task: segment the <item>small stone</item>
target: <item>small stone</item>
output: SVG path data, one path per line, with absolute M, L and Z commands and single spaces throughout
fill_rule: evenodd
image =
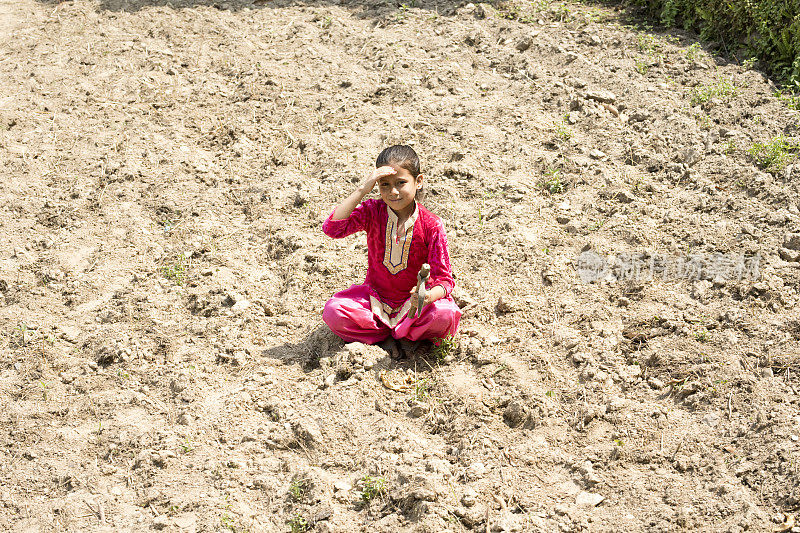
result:
M 790 262 L 796 262 L 800 261 L 800 250 L 792 250 L 785 248 L 781 248 L 779 254 L 781 258 L 785 261 Z
M 617 192 L 619 193 L 616 196 L 617 200 L 623 203 L 631 203 L 636 200 L 636 196 L 629 191 L 623 189 Z
M 612 92 L 607 90 L 601 89 L 588 89 L 585 94 L 586 98 L 598 101 L 602 103 L 614 103 L 616 100 L 616 95 Z
M 173 522 L 175 526 L 183 530 L 192 530 L 196 529 L 197 517 L 195 513 L 183 513 L 174 517 Z
M 226 307 L 231 307 L 239 301 L 244 300 L 244 296 L 239 293 L 235 292 L 229 292 L 222 301 L 221 304 Z
M 179 415 L 177 419 L 177 424 L 187 426 L 191 424 L 192 420 L 192 418 L 190 414 L 184 412 Z
M 348 481 L 344 480 L 337 480 L 334 484 L 334 492 L 348 492 L 352 489 L 352 485 Z
M 771 367 L 766 367 L 768 368 L 763 368 L 761 371 L 761 376 L 765 378 L 770 378 L 774 377 L 774 373 Z
M 236 350 L 230 357 L 231 364 L 238 366 L 243 366 L 246 364 L 247 356 L 246 352 L 242 350 Z
M 706 425 L 710 427 L 715 427 L 720 423 L 721 417 L 718 413 L 714 412 L 710 412 L 703 417 L 702 422 Z
M 576 505 L 584 507 L 594 507 L 600 504 L 606 498 L 603 496 L 595 493 L 591 493 L 586 491 L 580 491 L 576 497 Z
M 81 332 L 80 328 L 71 326 L 60 326 L 60 336 L 68 342 L 72 343 L 76 343 L 79 339 Z
M 502 339 L 500 337 L 494 336 L 490 336 L 485 339 L 484 344 L 484 345 L 489 346 L 497 345 L 498 344 L 502 343 Z
M 619 117 L 620 113 L 617 107 L 613 105 L 609 104 L 603 104 L 603 107 L 608 111 L 615 117 Z
M 321 442 L 323 439 L 322 433 L 319 426 L 316 421 L 308 419 L 302 418 L 293 422 L 291 427 L 297 437 L 301 440 L 309 444 Z
M 467 487 L 464 492 L 460 500 L 461 504 L 467 507 L 472 507 L 477 501 L 478 493 L 471 487 Z
M 170 519 L 168 515 L 163 514 L 156 517 L 153 521 L 153 528 L 159 530 L 166 528 L 169 524 Z
M 294 198 L 293 203 L 295 207 L 302 207 L 310 201 L 310 195 L 308 191 L 298 190 L 295 194 Z
M 659 379 L 654 377 L 650 377 L 648 380 L 648 384 L 654 389 L 662 389 L 664 386 L 664 382 Z
M 598 149 L 594 148 L 589 153 L 590 157 L 594 159 L 602 159 L 606 157 L 605 153 Z
M 523 52 L 529 49 L 532 43 L 532 39 L 528 36 L 523 36 L 525 37 L 520 38 L 515 47 L 518 51 Z
M 186 381 L 183 379 L 173 378 L 170 383 L 170 388 L 173 393 L 176 394 L 183 392 L 186 388 Z
M 681 162 L 690 167 L 692 166 L 701 160 L 702 156 L 699 151 L 692 148 L 687 148 L 678 155 Z
M 476 300 L 460 287 L 456 287 L 452 292 L 452 296 L 456 304 L 462 309 L 469 306 L 476 304 Z
M 471 479 L 479 479 L 485 475 L 487 470 L 485 465 L 481 462 L 478 462 L 471 464 L 467 471 L 468 477 Z
M 580 113 L 577 111 L 570 111 L 567 115 L 567 121 L 571 124 L 573 125 L 579 122 L 580 118 Z
M 783 243 L 783 247 L 789 250 L 800 251 L 800 233 L 788 233 L 784 236 Z
M 234 313 L 238 313 L 243 311 L 251 306 L 250 301 L 244 298 L 240 298 L 242 299 L 237 300 L 235 304 L 230 308 Z
M 521 426 L 526 423 L 529 417 L 529 410 L 526 405 L 519 401 L 515 400 L 515 401 L 510 402 L 504 411 L 503 416 L 504 421 L 508 426 L 513 428 Z
M 428 413 L 429 409 L 428 405 L 424 403 L 420 402 L 416 400 L 411 400 L 410 405 L 409 416 L 413 418 L 418 418 Z

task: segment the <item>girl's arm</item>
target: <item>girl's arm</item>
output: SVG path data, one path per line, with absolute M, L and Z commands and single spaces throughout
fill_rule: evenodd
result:
M 440 298 L 449 296 L 453 289 L 455 284 L 451 268 L 447 240 L 441 220 L 437 219 L 437 223 L 431 239 L 428 262 L 431 266 L 431 274 L 430 279 L 431 291 Z
M 431 267 L 431 274 L 428 284 L 431 288 L 426 291 L 424 306 L 428 304 L 450 295 L 454 286 L 454 281 L 452 274 L 446 237 L 443 226 L 440 220 L 437 220 L 437 224 L 432 235 L 429 250 L 428 262 Z M 416 290 L 412 287 L 412 309 L 416 304 Z
M 395 169 L 389 166 L 385 166 L 374 169 L 369 178 L 349 196 L 340 203 L 335 209 L 331 219 L 335 221 L 347 219 L 353 212 L 362 200 L 374 187 L 376 182 L 382 177 L 391 175 L 397 172 Z

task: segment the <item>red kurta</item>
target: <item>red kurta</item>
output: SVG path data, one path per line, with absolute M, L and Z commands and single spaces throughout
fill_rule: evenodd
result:
M 368 266 L 365 283 L 369 291 L 373 311 L 389 326 L 394 326 L 405 314 L 410 306 L 410 291 L 416 286 L 418 273 L 423 263 L 428 263 L 432 269 L 427 287 L 442 286 L 445 291 L 445 297 L 449 297 L 454 285 L 451 269 L 445 232 L 441 219 L 417 203 L 415 211 L 402 228 L 398 228 L 398 217 L 382 200 L 373 199 L 362 202 L 346 220 L 332 220 L 333 212 L 323 224 L 323 233 L 334 238 L 341 238 L 362 230 L 367 232 Z

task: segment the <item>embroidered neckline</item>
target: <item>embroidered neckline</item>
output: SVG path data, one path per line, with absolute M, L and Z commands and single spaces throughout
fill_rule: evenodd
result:
M 387 220 L 385 242 L 385 250 L 383 263 L 391 274 L 396 274 L 407 267 L 409 252 L 413 236 L 413 229 L 419 214 L 419 208 L 415 202 L 415 210 L 405 222 L 402 232 L 398 231 L 399 219 L 392 209 L 387 206 Z

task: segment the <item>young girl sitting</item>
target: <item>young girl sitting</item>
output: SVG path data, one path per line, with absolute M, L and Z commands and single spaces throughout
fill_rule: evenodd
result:
M 415 198 L 424 185 L 418 156 L 410 146 L 396 145 L 382 151 L 376 160 L 376 168 L 365 182 L 337 206 L 322 226 L 323 232 L 332 238 L 342 238 L 362 230 L 367 232 L 368 268 L 365 282 L 335 294 L 326 304 L 323 313 L 323 320 L 344 342 L 378 343 L 389 337 L 413 341 L 441 338 L 456 332 L 461 313 L 450 295 L 454 286 L 445 233 L 441 220 L 418 203 Z M 424 263 L 430 264 L 430 273 L 421 313 L 417 313 L 416 287 L 420 270 Z M 374 187 L 377 182 L 381 199 L 362 200 Z

